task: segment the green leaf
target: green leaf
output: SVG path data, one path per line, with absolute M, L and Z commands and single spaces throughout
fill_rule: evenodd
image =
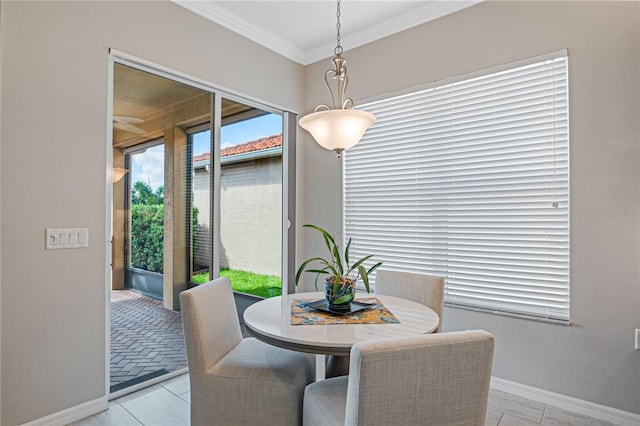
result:
M 349 268 L 349 250 L 351 245 L 352 239 L 353 238 L 349 238 L 348 242 L 345 248 L 344 257 L 346 266 Z
M 367 272 L 368 276 L 369 275 L 384 263 L 382 262 L 378 262 L 378 263 L 371 267 Z
M 370 293 L 370 289 L 369 284 L 368 274 L 364 266 L 360 265 L 358 268 L 360 275 L 362 279 L 367 292 L 368 293 Z
M 343 277 L 353 279 L 354 283 L 361 277 L 367 290 L 370 293 L 369 282 L 369 275 L 383 264 L 380 261 L 368 270 L 364 267 L 364 263 L 373 257 L 373 255 L 366 256 L 357 261 L 353 265 L 349 265 L 350 260 L 349 253 L 352 243 L 352 238 L 349 238 L 343 253 L 341 252 L 339 247 L 336 243 L 334 236 L 319 226 L 311 224 L 305 224 L 303 227 L 314 229 L 320 233 L 323 238 L 330 255 L 330 260 L 318 257 L 309 259 L 302 264 L 298 270 L 296 276 L 296 286 L 299 281 L 300 277 L 303 272 L 316 273 L 315 284 L 317 290 L 317 282 L 320 275 L 334 275 L 333 289 L 334 293 L 338 291 Z M 317 261 L 327 266 L 323 268 L 312 268 L 304 270 L 311 261 Z M 354 279 L 351 273 L 358 270 L 358 273 Z M 344 264 L 341 257 L 342 254 L 344 255 Z
M 352 300 L 353 296 L 352 294 L 347 294 L 340 297 L 333 302 L 333 304 L 338 304 L 345 303 L 351 300 Z
M 306 224 L 302 226 L 314 229 L 321 233 L 325 239 L 325 241 L 330 252 L 332 252 L 332 246 L 336 245 L 334 238 L 327 231 L 320 227 L 316 225 L 310 224 Z
M 344 274 L 344 268 L 341 259 L 338 246 L 336 244 L 334 247 L 333 253 L 333 257 L 335 260 L 336 267 L 340 274 Z
M 326 270 L 329 268 L 325 268 L 320 270 L 312 269 L 307 269 L 305 272 L 321 274 L 328 274 L 330 273 Z
M 336 269 L 341 275 L 344 271 L 339 252 L 339 250 L 334 238 L 327 231 L 320 227 L 316 225 L 310 224 L 306 224 L 302 226 L 314 229 L 321 233 L 325 241 L 327 247 L 331 256 Z
M 334 277 L 333 294 L 336 294 L 340 285 L 342 278 L 341 276 L 336 274 Z
M 372 254 L 361 259 L 357 262 L 351 267 L 351 270 L 355 270 L 356 268 L 360 269 L 359 268 L 364 262 L 374 256 Z
M 305 270 L 304 269 L 307 265 L 313 261 L 318 261 L 324 263 L 328 266 L 333 269 L 327 262 L 325 259 L 319 257 L 316 257 L 308 259 L 301 264 L 297 271 L 295 279 L 295 284 L 297 285 L 299 281 L 300 277 Z

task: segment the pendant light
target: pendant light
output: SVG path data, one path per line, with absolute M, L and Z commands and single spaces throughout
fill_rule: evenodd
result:
M 314 112 L 299 119 L 299 125 L 311 134 L 318 144 L 326 149 L 336 151 L 339 159 L 343 151 L 357 144 L 367 129 L 376 122 L 376 117 L 367 111 L 354 110 L 354 101 L 350 98 L 345 98 L 348 81 L 346 61 L 341 55 L 343 51 L 340 38 L 340 0 L 337 0 L 337 45 L 334 50 L 333 67 L 325 72 L 325 82 L 331 96 L 333 108 L 323 104 L 316 107 Z M 337 92 L 334 94 L 328 79 L 336 80 Z

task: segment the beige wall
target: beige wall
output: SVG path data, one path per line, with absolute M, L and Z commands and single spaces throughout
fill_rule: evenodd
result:
M 1 309 L 1 425 L 12 425 L 27 422 L 105 396 L 105 326 L 106 195 L 108 51 L 110 47 L 295 111 L 302 107 L 303 68 L 170 2 L 24 2 L 2 1 L 1 6 L 1 155 L 2 232 Z M 44 251 L 44 229 L 48 227 L 85 227 L 89 229 L 89 249 Z
M 107 48 L 112 47 L 284 107 L 309 113 L 317 103 L 328 102 L 321 76 L 330 65 L 328 59 L 304 69 L 169 2 L 0 2 L 1 95 L 0 149 L 1 237 L 1 425 L 11 425 L 30 421 L 105 395 L 105 303 L 106 208 Z M 349 94 L 357 100 L 568 47 L 570 60 L 572 275 L 572 328 L 451 309 L 445 310 L 445 329 L 484 328 L 496 334 L 495 376 L 633 412 L 640 413 L 640 352 L 632 349 L 633 328 L 640 327 L 639 130 L 639 19 L 638 2 L 485 2 L 472 8 L 346 53 L 351 77 Z M 298 170 L 298 224 L 315 223 L 337 230 L 341 222 L 340 161 L 300 133 Z M 45 251 L 43 237 L 45 227 L 89 227 L 89 249 Z M 309 241 L 305 231 L 299 236 L 300 257 L 322 252 L 322 241 Z M 615 209 L 634 212 L 621 218 L 604 214 Z
M 444 314 L 444 331 L 481 327 L 496 335 L 496 350 L 493 374 L 497 377 L 640 414 L 640 351 L 633 350 L 633 333 L 640 325 L 639 220 L 639 147 L 640 14 L 638 2 L 488 2 L 345 53 L 350 71 L 350 94 L 356 101 L 564 48 L 569 51 L 570 97 L 571 266 L 571 316 L 573 325 L 569 327 L 448 308 Z M 300 195 L 299 223 L 316 223 L 333 230 L 341 228 L 340 204 L 341 200 L 340 163 L 333 154 L 316 147 L 304 133 L 300 145 L 299 179 Z M 306 67 L 306 113 L 318 103 L 327 101 L 321 77 L 329 62 L 323 61 Z M 307 239 L 308 233 L 302 230 L 300 237 L 302 259 L 322 252 L 322 241 Z M 609 212 L 631 212 L 616 217 Z M 348 49 L 348 38 L 342 41 Z

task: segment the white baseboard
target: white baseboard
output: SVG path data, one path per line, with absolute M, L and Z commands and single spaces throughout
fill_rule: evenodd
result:
M 63 426 L 68 424 L 108 409 L 108 400 L 106 396 L 104 396 L 69 408 L 36 420 L 25 423 L 21 426 Z
M 491 381 L 491 388 L 552 406 L 579 414 L 615 424 L 621 426 L 636 426 L 640 425 L 640 415 L 587 401 L 514 382 L 492 376 Z

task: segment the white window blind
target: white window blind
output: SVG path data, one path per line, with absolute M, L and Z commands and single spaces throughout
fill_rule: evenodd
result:
M 563 322 L 569 322 L 569 252 L 568 59 L 563 51 L 471 77 L 408 94 L 365 104 L 359 108 L 375 113 L 378 121 L 355 147 L 346 152 L 344 159 L 344 229 L 346 238 L 352 237 L 353 258 L 370 254 L 387 269 L 423 272 L 446 277 L 445 303 L 449 305 Z

